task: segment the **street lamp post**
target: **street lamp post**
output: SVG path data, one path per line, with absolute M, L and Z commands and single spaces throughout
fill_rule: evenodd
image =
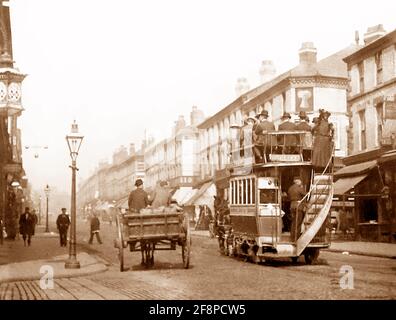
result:
M 50 190 L 51 192 L 49 185 L 47 184 L 44 190 L 46 197 L 46 225 L 45 232 L 48 233 L 49 231 L 49 223 L 48 219 L 49 213 L 49 200 Z
M 71 198 L 71 226 L 70 235 L 69 258 L 65 264 L 65 268 L 70 269 L 76 269 L 80 268 L 80 264 L 77 260 L 76 249 L 76 173 L 77 169 L 76 162 L 79 150 L 81 146 L 84 136 L 78 133 L 78 126 L 75 120 L 72 125 L 71 132 L 66 138 L 68 145 L 72 161 L 72 165 L 70 167 L 72 170 L 72 175 Z

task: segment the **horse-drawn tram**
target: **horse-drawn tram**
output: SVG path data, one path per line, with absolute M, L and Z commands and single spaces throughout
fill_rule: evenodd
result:
M 120 265 L 120 272 L 124 271 L 124 249 L 128 248 L 130 252 L 140 251 L 142 256 L 142 264 L 146 267 L 151 267 L 154 263 L 154 254 L 155 250 L 176 250 L 177 246 L 181 246 L 182 259 L 184 268 L 189 268 L 190 259 L 191 237 L 187 215 L 173 208 L 164 208 L 162 209 L 143 209 L 138 213 L 128 213 L 117 216 L 117 237 L 115 241 L 115 246 L 118 250 Z
M 333 193 L 332 168 L 332 155 L 324 171 L 316 174 L 312 166 L 310 153 L 307 147 L 306 141 L 311 132 L 290 131 L 267 132 L 267 143 L 262 150 L 262 162 L 257 163 L 255 155 L 254 145 L 233 147 L 228 194 L 229 210 L 228 225 L 223 218 L 218 226 L 220 248 L 226 255 L 244 256 L 257 263 L 269 259 L 289 257 L 295 263 L 300 255 L 304 255 L 306 264 L 310 264 L 317 259 L 320 249 L 330 247 L 330 238 L 326 226 L 328 222 Z M 287 193 L 296 180 L 300 180 L 304 192 L 296 206 L 296 202 L 290 206 L 290 198 Z M 290 224 L 287 218 L 291 216 L 293 220 Z M 294 143 L 290 145 L 290 139 L 294 139 Z M 292 210 L 297 213 L 291 215 Z

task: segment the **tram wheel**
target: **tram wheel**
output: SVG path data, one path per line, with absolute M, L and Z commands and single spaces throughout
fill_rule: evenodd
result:
M 319 252 L 320 250 L 316 248 L 307 248 L 304 254 L 305 261 L 307 265 L 311 265 L 314 261 L 316 261 L 319 255 Z

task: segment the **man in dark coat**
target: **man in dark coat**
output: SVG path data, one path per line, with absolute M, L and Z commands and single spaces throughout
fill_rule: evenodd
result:
M 90 235 L 89 244 L 92 244 L 94 235 L 96 235 L 96 238 L 99 244 L 102 244 L 102 240 L 101 240 L 99 232 L 100 232 L 100 224 L 99 217 L 98 219 L 96 212 L 92 218 L 91 217 L 90 228 Z
M 291 239 L 294 243 L 300 234 L 301 226 L 304 216 L 303 210 L 297 210 L 300 200 L 302 200 L 305 195 L 305 192 L 300 178 L 294 178 L 294 183 L 288 190 L 288 195 L 290 202 L 291 224 Z
M 267 134 L 268 131 L 274 131 L 275 129 L 274 123 L 266 119 L 268 119 L 268 111 L 264 110 L 259 114 L 255 116 L 259 121 L 255 128 L 256 140 L 256 148 L 259 150 L 260 154 L 259 160 L 263 161 L 263 155 L 265 154 L 268 161 L 268 155 L 270 151 L 271 141 L 271 139 Z
M 25 247 L 26 245 L 26 238 L 27 240 L 28 246 L 30 246 L 31 242 L 31 238 L 34 233 L 34 229 L 36 220 L 35 220 L 34 216 L 30 213 L 30 208 L 26 207 L 24 212 L 20 217 L 19 222 L 20 234 L 22 235 L 24 242 Z
M 70 220 L 67 214 L 66 213 L 66 208 L 61 208 L 62 212 L 57 218 L 56 222 L 57 228 L 59 232 L 60 238 L 60 246 L 67 246 L 67 234 L 70 223 Z
M 311 132 L 312 128 L 309 124 L 309 118 L 306 114 L 305 111 L 300 111 L 299 116 L 300 120 L 298 124 L 296 126 L 296 130 L 299 131 L 304 131 L 308 132 L 304 135 L 306 136 L 301 136 L 302 139 L 301 144 L 302 142 L 303 152 L 303 157 L 304 161 L 309 161 L 311 160 L 312 140 L 312 136 Z
M 139 213 L 141 209 L 143 209 L 147 207 L 150 203 L 148 198 L 148 194 L 143 189 L 143 182 L 141 179 L 137 179 L 135 183 L 136 189 L 131 192 L 128 199 L 128 203 L 129 211 L 132 213 Z
M 284 136 L 280 136 L 278 140 L 278 144 L 284 145 L 282 154 L 291 154 L 295 153 L 295 148 L 297 140 L 295 135 L 291 135 L 289 134 Z M 285 112 L 281 118 L 282 123 L 278 126 L 278 131 L 295 131 L 296 129 L 296 125 L 292 122 L 290 121 L 291 117 L 290 113 Z
M 143 182 L 141 179 L 137 179 L 135 183 L 135 185 L 136 189 L 131 192 L 129 196 L 128 201 L 129 212 L 134 213 L 140 213 L 140 210 L 146 208 L 150 203 L 147 192 L 146 193 L 143 189 Z M 141 255 L 142 259 L 141 261 L 141 265 L 146 265 L 150 262 L 145 260 L 145 248 L 146 250 L 148 243 L 142 240 L 141 245 Z

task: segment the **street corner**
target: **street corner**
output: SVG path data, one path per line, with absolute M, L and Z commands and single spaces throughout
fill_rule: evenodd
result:
M 68 259 L 68 255 L 57 256 L 49 259 L 36 260 L 24 262 L 7 264 L 7 265 L 0 266 L 0 279 L 4 282 L 27 281 L 47 279 L 68 278 L 84 276 L 100 273 L 108 270 L 107 266 L 101 261 L 100 261 L 93 256 L 85 252 L 82 252 L 77 255 L 77 260 L 80 264 L 80 268 L 72 269 L 66 269 L 65 264 Z

